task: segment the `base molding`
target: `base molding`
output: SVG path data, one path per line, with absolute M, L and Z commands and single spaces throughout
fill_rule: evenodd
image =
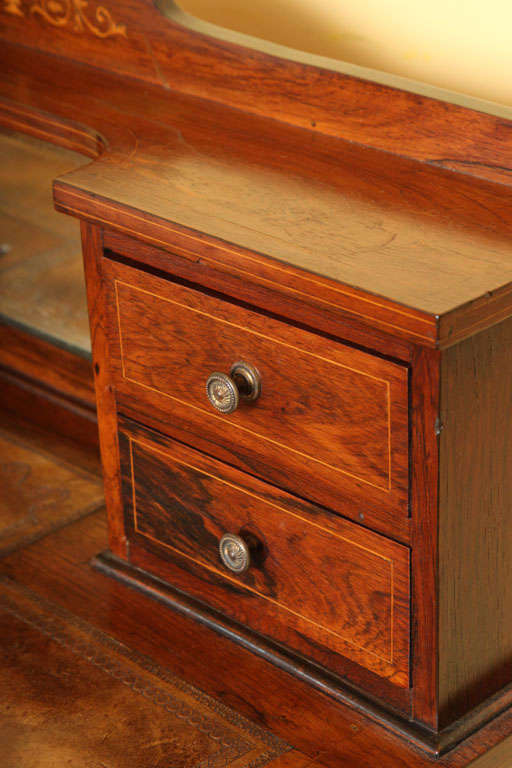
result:
M 98 448 L 98 432 L 91 360 L 87 358 L 0 319 L 0 399 L 3 409 L 25 420 L 74 440 L 89 447 Z
M 94 557 L 91 563 L 94 569 L 140 592 L 153 602 L 157 602 L 227 638 L 325 694 L 345 711 L 349 719 L 354 711 L 368 719 L 369 728 L 386 729 L 399 737 L 408 753 L 412 750 L 421 751 L 422 759 L 418 762 L 410 762 L 410 754 L 406 766 L 451 765 L 444 760 L 455 753 L 469 736 L 474 736 L 494 718 L 507 713 L 511 718 L 511 735 L 512 731 L 512 687 L 508 687 L 472 713 L 438 734 L 432 733 L 381 706 L 347 684 L 293 655 L 278 645 L 251 632 L 244 627 L 223 617 L 218 613 L 148 573 L 117 558 L 107 550 Z M 454 765 L 463 766 L 474 763 L 458 761 Z
M 508 685 L 493 696 L 488 698 L 479 706 L 466 715 L 440 731 L 437 737 L 437 745 L 438 753 L 442 755 L 448 752 L 473 734 L 477 733 L 494 719 L 512 711 L 512 685 Z
M 110 556 L 99 565 L 96 555 L 106 547 L 107 529 L 105 512 L 101 511 L 76 522 L 3 559 L 0 563 L 1 574 L 72 614 L 124 646 L 165 669 L 279 736 L 306 757 L 306 762 L 321 768 L 420 768 L 508 768 L 512 763 L 512 707 L 507 709 L 442 756 L 428 753 L 381 723 L 323 692 L 218 632 L 195 618 L 186 605 L 180 609 L 175 596 L 158 596 L 162 585 L 153 582 L 154 595 L 136 584 L 141 574 L 135 573 L 117 576 Z

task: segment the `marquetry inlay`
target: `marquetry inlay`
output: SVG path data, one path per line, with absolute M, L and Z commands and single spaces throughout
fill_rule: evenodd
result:
M 21 8 L 21 0 L 4 0 L 4 4 L 5 6 L 4 10 L 8 13 L 14 15 L 23 16 L 24 14 Z
M 63 28 L 69 28 L 76 32 L 88 32 L 98 37 L 103 38 L 116 35 L 126 36 L 126 25 L 114 22 L 110 12 L 105 6 L 97 6 L 95 11 L 90 10 L 88 0 L 38 0 L 24 6 L 23 0 L 4 0 L 4 11 L 10 14 L 20 16 L 27 16 L 33 14 L 40 17 L 53 26 Z

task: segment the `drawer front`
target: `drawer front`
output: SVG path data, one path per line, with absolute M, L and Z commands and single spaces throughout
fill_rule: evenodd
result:
M 233 468 L 142 427 L 125 424 L 120 438 L 126 522 L 133 564 L 145 568 L 253 630 L 275 640 L 338 673 L 358 678 L 353 669 L 358 665 L 402 688 L 409 686 L 409 549 L 295 498 Z M 249 568 L 239 575 L 221 562 L 218 545 L 225 533 L 240 537 L 249 547 Z M 147 561 L 144 550 L 157 555 L 157 560 Z M 233 556 L 237 565 L 240 550 L 236 547 Z
M 379 526 L 399 537 L 408 527 L 408 368 L 385 360 L 208 295 L 105 259 L 105 270 L 109 278 L 110 333 L 112 342 L 113 370 L 122 410 L 125 404 L 131 416 L 142 418 L 165 432 L 181 437 L 179 430 L 187 432 L 186 441 L 300 495 L 336 509 L 343 514 Z M 231 366 L 240 359 L 256 367 L 261 376 L 261 394 L 255 402 L 242 402 L 233 414 L 219 414 L 208 401 L 205 385 L 213 371 L 229 373 Z

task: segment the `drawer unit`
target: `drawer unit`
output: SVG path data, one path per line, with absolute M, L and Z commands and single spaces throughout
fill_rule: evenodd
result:
M 349 323 L 340 320 L 335 327 L 298 325 L 275 301 L 272 315 L 264 298 L 249 305 L 223 288 L 220 274 L 206 273 L 192 260 L 174 273 L 156 249 L 138 254 L 137 246 L 118 237 L 119 251 L 107 250 L 94 239 L 96 273 L 89 281 L 89 303 L 93 308 L 94 357 L 112 554 L 98 559 L 99 567 L 161 601 L 148 604 L 148 618 L 173 607 L 321 690 L 351 728 L 354 709 L 436 755 L 446 752 L 508 705 L 509 644 L 505 630 L 512 614 L 502 598 L 508 582 L 509 559 L 499 554 L 509 528 L 506 455 L 482 441 L 490 424 L 495 435 L 511 405 L 503 370 L 510 370 L 510 320 L 443 351 L 412 345 L 396 358 L 385 357 L 382 339 L 376 338 L 375 351 L 358 347 Z
M 3 119 L 9 129 L 24 123 L 28 132 L 104 155 L 54 182 L 56 207 L 81 219 L 110 548 L 95 559 L 96 567 L 121 580 L 99 612 L 111 609 L 115 626 L 131 626 L 144 651 L 150 634 L 177 671 L 282 735 L 324 765 L 475 768 L 512 744 L 512 471 L 512 289 L 512 124 L 503 117 L 427 97 L 279 55 L 245 50 L 240 41 L 194 31 L 171 11 L 165 21 L 154 7 L 173 4 L 112 0 L 104 20 L 67 45 L 64 26 L 54 35 L 51 19 L 30 13 L 29 2 L 7 3 L 8 30 L 17 29 L 15 45 L 7 45 Z M 27 35 L 38 48 L 35 67 L 19 44 Z M 115 59 L 118 75 L 98 70 Z M 92 93 L 75 93 L 83 77 Z M 118 607 L 134 613 L 126 622 Z
M 120 409 L 131 415 L 288 490 L 407 542 L 408 526 L 408 368 L 299 328 L 233 303 L 104 258 L 112 370 Z M 206 385 L 212 374 L 219 374 L 222 387 L 234 363 L 247 363 L 260 379 L 258 399 L 239 398 L 236 410 L 230 413 L 219 412 L 208 399 Z
M 124 508 L 132 563 L 147 569 L 258 634 L 273 640 L 332 671 L 360 683 L 365 669 L 400 688 L 409 687 L 410 620 L 409 589 L 409 549 L 294 497 L 240 471 L 163 436 L 126 421 L 122 423 L 120 439 Z

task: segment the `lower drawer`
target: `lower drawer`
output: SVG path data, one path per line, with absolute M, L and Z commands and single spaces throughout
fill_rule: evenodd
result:
M 409 687 L 410 610 L 409 599 L 409 549 L 308 503 L 159 434 L 125 421 L 121 425 L 120 441 L 125 512 L 132 564 L 150 571 L 237 622 L 336 673 L 361 683 L 361 670 L 366 670 L 400 688 Z

